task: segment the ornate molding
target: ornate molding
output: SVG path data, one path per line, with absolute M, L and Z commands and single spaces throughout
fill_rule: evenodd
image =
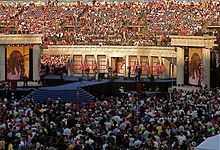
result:
M 176 52 L 174 47 L 153 47 L 143 46 L 139 47 L 135 46 L 100 46 L 76 45 L 72 46 L 58 45 L 51 46 L 53 45 L 49 46 L 48 45 L 48 49 L 44 49 L 43 52 L 43 54 L 50 54 L 57 55 L 55 54 L 79 55 L 85 54 L 88 55 L 107 55 L 111 57 L 122 57 L 126 55 L 129 56 L 129 55 L 148 56 L 153 56 L 172 57 L 176 57 Z
M 42 40 L 43 34 L 7 34 L 9 35 L 4 34 L 0 34 L 0 43 L 1 45 L 12 44 L 42 44 Z
M 216 41 L 216 37 L 214 36 L 205 36 L 207 35 L 201 36 L 174 36 L 172 35 L 170 36 L 171 40 L 171 45 L 174 46 L 182 46 L 199 47 L 203 47 L 210 48 L 214 46 L 218 46 L 214 43 Z

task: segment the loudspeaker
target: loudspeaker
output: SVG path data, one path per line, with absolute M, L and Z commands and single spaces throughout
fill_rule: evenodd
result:
M 107 73 L 99 73 L 98 78 L 101 79 L 105 79 L 106 77 L 105 78 L 106 74 Z
M 77 80 L 82 81 L 83 81 L 83 78 L 81 77 Z

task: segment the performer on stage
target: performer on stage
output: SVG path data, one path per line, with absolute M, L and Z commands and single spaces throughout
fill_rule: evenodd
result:
M 130 80 L 131 70 L 131 66 L 129 66 L 127 67 L 128 71 L 128 77 Z
M 87 80 L 89 80 L 89 76 L 90 68 L 88 66 L 85 70 L 85 72 L 87 76 Z
M 25 87 L 23 88 L 28 87 L 28 79 L 29 79 L 27 75 L 25 74 L 23 77 L 23 83 L 24 81 L 23 87 Z

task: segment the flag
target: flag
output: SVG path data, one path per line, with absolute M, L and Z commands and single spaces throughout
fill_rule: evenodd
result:
M 95 58 L 92 63 L 92 68 L 93 70 L 99 67 L 97 65 Z
M 138 66 L 138 62 L 136 58 L 136 62 L 135 60 L 133 67 L 132 65 L 132 71 L 135 71 Z
M 85 70 L 89 68 L 86 57 L 84 60 L 84 64 L 83 67 L 84 65 L 83 69 Z
M 125 66 L 125 60 L 124 58 L 120 65 L 121 70 L 124 64 Z
M 160 74 L 160 61 L 158 60 L 155 71 L 159 74 Z
M 166 67 L 162 61 L 162 63 L 160 67 L 160 72 L 163 73 L 166 71 Z
M 81 58 L 80 70 L 83 71 L 84 69 L 83 58 Z
M 109 59 L 107 57 L 106 68 L 107 72 L 109 68 Z
M 166 38 L 168 37 L 162 36 L 162 40 L 166 40 L 164 41 L 169 40 Z
M 144 67 L 147 74 L 151 73 L 151 66 L 149 64 L 149 60 L 147 60 L 146 63 L 145 67 Z
M 184 32 L 180 32 L 181 35 L 185 35 L 185 33 Z

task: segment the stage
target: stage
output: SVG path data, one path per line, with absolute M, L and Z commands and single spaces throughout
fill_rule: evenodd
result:
M 183 85 L 185 86 L 176 86 L 170 87 L 169 86 L 168 91 L 176 89 L 177 90 L 189 91 L 193 91 L 194 89 L 194 91 L 202 89 L 201 87 L 188 85 Z
M 175 79 L 171 80 L 172 79 L 156 79 L 152 81 L 147 78 L 141 78 L 141 82 L 134 81 L 134 78 L 119 77 L 115 78 L 94 80 L 93 76 L 89 76 L 88 81 L 86 77 L 78 76 L 70 77 L 72 76 L 64 76 L 62 81 L 59 75 L 50 75 L 45 77 L 43 83 L 28 81 L 28 87 L 23 88 L 23 82 L 18 80 L 16 89 L 10 89 L 10 92 L 15 94 L 18 97 L 23 97 L 27 95 L 35 97 L 36 101 L 45 100 L 50 97 L 56 98 L 60 97 L 68 101 L 70 100 L 78 103 L 80 100 L 80 103 L 87 97 L 86 103 L 93 101 L 94 97 L 99 97 L 103 95 L 107 97 L 110 96 L 115 96 L 119 93 L 119 88 L 123 86 L 124 89 L 133 93 L 133 94 L 137 94 L 137 91 L 140 90 L 146 94 L 146 95 L 166 93 L 168 89 L 171 85 L 175 84 Z M 0 91 L 4 97 L 5 88 L 1 88 Z M 77 97 L 77 93 L 81 93 L 81 97 Z M 160 91 L 155 92 L 157 88 Z

